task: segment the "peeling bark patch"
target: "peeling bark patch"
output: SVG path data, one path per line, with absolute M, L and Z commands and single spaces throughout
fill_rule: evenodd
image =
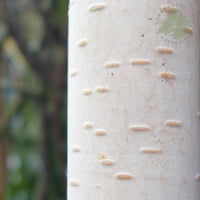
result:
M 136 64 L 141 65 L 148 65 L 152 63 L 148 60 L 146 59 L 135 59 L 131 61 L 132 66 L 133 65 L 138 65 Z
M 172 48 L 164 47 L 159 47 L 158 46 L 157 51 L 164 54 L 173 54 L 174 50 Z
M 72 146 L 72 151 L 77 152 L 81 151 L 80 150 L 80 147 L 76 145 Z
M 168 78 L 175 79 L 175 77 L 176 77 L 174 73 L 168 72 L 164 71 L 166 72 L 162 72 L 161 75 L 163 78 Z
M 97 90 L 96 88 L 97 92 L 104 93 L 108 91 L 109 90 L 108 87 L 104 86 L 99 86 L 98 88 L 97 86 Z
M 200 112 L 197 113 L 198 118 L 200 118 Z
M 118 173 L 117 175 L 116 173 L 116 178 L 120 180 L 129 180 L 133 178 L 131 174 L 125 173 Z
M 113 161 L 109 159 L 102 159 L 101 162 L 104 166 L 105 165 L 109 166 L 113 165 Z
M 81 39 L 83 40 L 79 40 L 77 43 L 78 46 L 81 47 L 88 45 L 87 44 L 87 40 L 85 39 Z
M 150 129 L 151 128 L 147 125 L 133 125 L 129 126 L 130 129 L 134 131 L 149 131 Z
M 140 152 L 145 153 L 157 153 L 161 152 L 161 149 L 157 148 L 142 148 L 141 147 Z
M 165 125 L 169 126 L 180 127 L 181 126 L 181 122 L 177 120 L 168 120 L 164 122 L 165 124 Z
M 101 10 L 105 8 L 106 5 L 102 3 L 95 3 L 97 4 L 93 4 L 89 6 L 89 11 L 93 11 L 91 12 Z
M 102 153 L 99 154 L 99 159 L 101 160 L 106 159 L 105 155 Z
M 102 129 L 99 129 L 95 131 L 95 134 L 98 136 L 102 136 L 106 134 L 106 131 Z
M 119 66 L 119 62 L 109 62 L 105 63 L 105 65 L 106 68 L 111 68 L 118 67 Z
M 161 8 L 164 12 L 169 13 L 177 12 L 175 11 L 178 10 L 174 7 L 169 5 L 164 5 L 166 6 L 162 6 L 162 8 Z
M 196 176 L 196 180 L 199 181 L 200 181 L 200 174 L 199 172 Z
M 93 127 L 93 123 L 89 122 L 85 122 L 84 125 L 85 128 L 87 129 L 91 129 Z
M 79 183 L 78 181 L 74 179 L 70 179 L 69 182 L 71 186 L 76 187 L 80 184 Z
M 76 76 L 78 72 L 78 71 L 74 69 L 75 70 L 71 70 L 70 75 L 71 76 Z
M 84 89 L 83 92 L 84 95 L 89 95 L 93 92 L 89 89 Z
M 187 33 L 192 34 L 193 32 L 192 28 L 188 26 L 186 26 L 182 29 Z

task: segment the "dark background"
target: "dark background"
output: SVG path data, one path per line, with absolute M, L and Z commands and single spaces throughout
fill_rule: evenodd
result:
M 62 200 L 66 199 L 66 79 L 67 69 L 66 65 L 67 61 L 67 14 L 68 4 L 67 0 L 1 0 L 0 3 L 0 102 L 0 200 Z

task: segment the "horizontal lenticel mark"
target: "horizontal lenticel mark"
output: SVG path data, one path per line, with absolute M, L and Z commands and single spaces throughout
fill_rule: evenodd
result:
M 129 126 L 130 129 L 134 131 L 146 131 L 150 130 L 150 127 L 147 125 L 133 125 Z
M 113 165 L 113 161 L 109 159 L 103 159 L 99 161 L 104 165 L 110 166 Z
M 79 183 L 78 181 L 74 179 L 70 179 L 69 182 L 71 186 L 76 187 L 80 184 Z
M 106 68 L 111 68 L 118 67 L 119 66 L 119 62 L 109 62 L 105 63 L 105 65 Z
M 87 129 L 91 129 L 93 127 L 93 123 L 89 122 L 85 122 L 84 125 L 85 128 Z
M 116 178 L 120 180 L 127 180 L 132 179 L 132 175 L 128 173 L 118 173 L 117 175 L 116 173 Z
M 80 147 L 76 145 L 73 145 L 72 147 L 72 151 L 77 152 L 81 151 L 80 150 Z
M 158 46 L 157 51 L 164 54 L 173 54 L 174 50 L 172 48 L 164 47 L 159 47 Z
M 152 63 L 148 60 L 146 59 L 133 59 L 135 60 L 131 60 L 131 64 L 134 65 L 148 65 Z
M 78 72 L 76 69 L 70 71 L 70 76 L 76 76 Z
M 95 131 L 95 134 L 98 136 L 102 136 L 106 134 L 106 131 L 102 129 L 99 129 Z
M 77 43 L 77 44 L 79 47 L 83 47 L 83 46 L 87 45 L 87 40 L 85 39 L 81 39 L 83 40 L 79 40 Z
M 161 151 L 161 149 L 157 148 L 142 148 L 141 147 L 140 152 L 147 153 L 157 153 Z
M 95 187 L 99 189 L 102 188 L 102 185 L 98 184 L 96 184 Z
M 176 12 L 177 9 L 175 7 L 168 5 L 164 6 L 163 5 L 161 9 L 165 12 L 168 13 L 170 13 Z
M 96 91 L 97 89 L 97 92 L 103 93 L 108 91 L 109 90 L 107 86 L 101 86 L 97 87 Z
M 92 93 L 91 89 L 84 89 L 83 92 L 84 95 L 90 95 Z
M 188 26 L 186 26 L 182 29 L 187 33 L 192 34 L 193 32 L 192 28 Z
M 104 9 L 106 5 L 102 3 L 95 3 L 97 4 L 93 4 L 89 6 L 89 11 L 96 11 Z
M 181 122 L 177 120 L 166 120 L 164 123 L 165 125 L 170 126 L 180 127 L 181 126 Z
M 176 77 L 174 73 L 163 71 L 165 72 L 161 72 L 161 76 L 164 78 L 168 78 L 175 79 L 175 77 Z

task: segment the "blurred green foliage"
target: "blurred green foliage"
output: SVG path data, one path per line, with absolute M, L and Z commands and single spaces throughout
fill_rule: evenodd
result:
M 0 140 L 6 145 L 3 147 L 5 151 L 0 152 L 0 159 L 5 157 L 4 162 L 0 163 L 0 167 L 5 165 L 5 170 L 0 178 L 0 192 L 2 189 L 1 199 L 10 200 L 62 200 L 66 199 L 66 97 L 66 72 L 67 54 L 66 50 L 67 38 L 67 16 L 68 2 L 65 0 L 3 0 L 0 4 L 0 87 L 1 91 L 0 100 Z

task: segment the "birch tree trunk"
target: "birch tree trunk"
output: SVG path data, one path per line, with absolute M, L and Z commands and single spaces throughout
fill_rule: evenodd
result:
M 69 17 L 69 59 L 68 104 L 68 200 L 75 200 L 164 200 L 168 199 L 185 200 L 200 200 L 200 132 L 199 115 L 200 107 L 199 78 L 200 16 L 200 0 L 194 0 L 150 0 L 106 0 L 76 0 L 70 2 Z

